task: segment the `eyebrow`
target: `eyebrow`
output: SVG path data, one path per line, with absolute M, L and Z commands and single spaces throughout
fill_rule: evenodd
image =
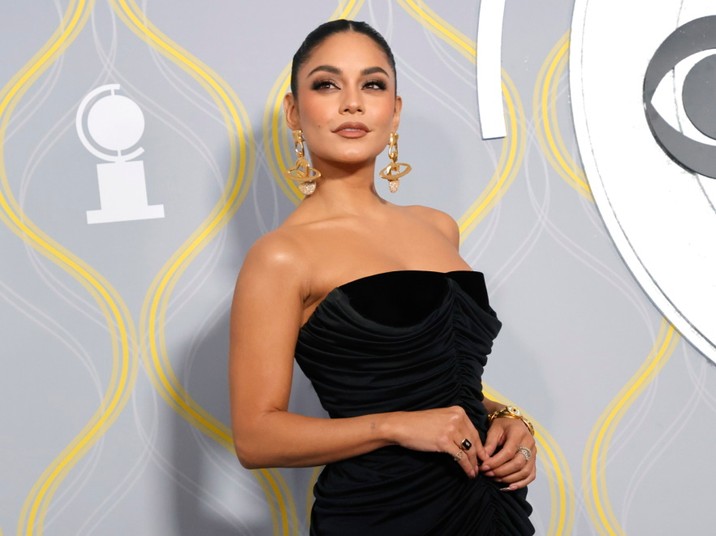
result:
M 328 65 L 320 65 L 309 72 L 307 76 L 313 75 L 314 73 L 322 71 L 337 75 L 342 75 L 342 70 L 334 66 Z M 365 76 L 377 73 L 381 73 L 387 76 L 390 76 L 384 69 L 378 66 L 366 68 L 361 71 L 361 75 Z

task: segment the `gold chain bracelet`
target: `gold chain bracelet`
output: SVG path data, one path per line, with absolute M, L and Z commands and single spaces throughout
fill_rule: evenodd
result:
M 524 417 L 519 409 L 513 406 L 507 406 L 503 408 L 492 412 L 487 415 L 488 421 L 491 424 L 494 419 L 499 418 L 509 418 L 521 420 L 526 426 L 533 437 L 535 433 L 533 424 L 529 420 Z

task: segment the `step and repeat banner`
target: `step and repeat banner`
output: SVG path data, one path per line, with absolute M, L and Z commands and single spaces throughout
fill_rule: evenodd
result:
M 493 305 L 504 324 L 485 373 L 486 394 L 524 409 L 537 427 L 539 476 L 529 489 L 538 535 L 710 534 L 716 406 L 716 98 L 716 7 L 707 2 L 624 0 L 459 0 L 306 0 L 302 2 L 126 0 L 36 0 L 4 3 L 0 23 L 0 324 L 3 334 L 0 417 L 0 535 L 305 535 L 316 468 L 243 470 L 233 453 L 227 391 L 228 315 L 235 279 L 246 251 L 258 237 L 280 224 L 302 198 L 299 190 L 281 174 L 295 159 L 281 109 L 293 53 L 310 29 L 329 19 L 348 18 L 367 21 L 384 35 L 395 51 L 403 106 L 400 157 L 414 168 L 395 195 L 378 183 L 379 192 L 397 204 L 427 204 L 450 213 L 460 224 L 464 259 L 485 274 Z M 312 415 L 323 415 L 309 382 L 296 370 L 290 409 Z

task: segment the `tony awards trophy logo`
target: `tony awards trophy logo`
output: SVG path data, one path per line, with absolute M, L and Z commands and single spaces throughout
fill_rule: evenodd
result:
M 97 172 L 100 202 L 100 210 L 87 210 L 87 223 L 91 224 L 164 218 L 164 205 L 148 205 L 143 161 L 131 161 L 145 151 L 140 147 L 135 148 L 143 133 L 145 124 L 142 111 L 134 101 L 115 92 L 121 88 L 118 84 L 110 84 L 93 89 L 82 101 L 76 114 L 76 130 L 83 145 L 90 153 L 107 162 L 97 164 Z

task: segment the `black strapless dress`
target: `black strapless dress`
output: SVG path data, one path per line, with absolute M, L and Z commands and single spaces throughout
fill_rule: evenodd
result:
M 462 271 L 447 273 L 423 271 L 395 271 L 370 276 L 343 285 L 330 292 L 300 331 L 296 348 L 296 360 L 313 385 L 324 408 L 333 419 L 393 411 L 412 411 L 456 405 L 463 407 L 484 440 L 487 427 L 486 411 L 483 404 L 481 377 L 493 340 L 502 325 L 489 305 L 483 277 L 479 272 Z M 323 536 L 482 535 L 522 535 L 535 534 L 528 517 L 532 509 L 526 501 L 526 489 L 506 493 L 498 489 L 504 486 L 482 475 L 470 480 L 449 454 L 417 452 L 393 445 L 325 466 L 314 488 L 315 501 L 311 518 L 311 534 Z

